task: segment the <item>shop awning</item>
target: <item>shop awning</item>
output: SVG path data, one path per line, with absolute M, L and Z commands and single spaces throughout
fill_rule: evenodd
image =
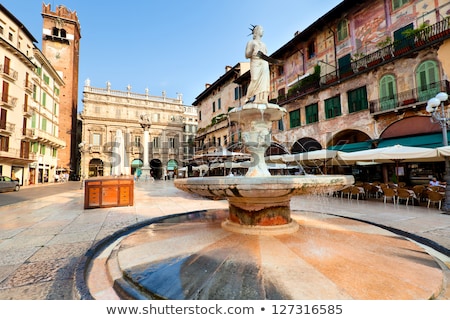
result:
M 417 147 L 434 148 L 443 146 L 443 138 L 442 133 L 434 133 L 430 134 L 415 136 L 400 137 L 387 139 L 383 139 L 378 143 L 378 148 L 391 146 L 398 145 Z M 448 139 L 450 140 L 450 136 L 447 132 Z
M 370 140 L 366 141 L 360 142 L 345 144 L 332 146 L 328 147 L 329 150 L 333 150 L 347 152 L 352 152 L 366 150 L 371 149 L 372 145 L 372 142 L 373 141 Z

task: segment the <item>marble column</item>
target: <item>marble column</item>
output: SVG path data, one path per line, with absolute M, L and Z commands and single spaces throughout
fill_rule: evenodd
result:
M 141 168 L 142 172 L 142 177 L 146 180 L 151 177 L 150 170 L 151 170 L 149 160 L 149 130 L 151 126 L 151 120 L 149 115 L 145 114 L 144 114 L 140 116 L 140 124 L 143 129 L 144 129 L 143 154 L 143 167 Z

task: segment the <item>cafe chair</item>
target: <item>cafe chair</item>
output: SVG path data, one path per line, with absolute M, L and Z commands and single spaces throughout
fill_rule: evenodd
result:
M 438 203 L 438 207 L 440 211 L 443 199 L 443 195 L 441 193 L 433 191 L 429 191 L 428 194 L 428 203 L 427 207 L 429 208 L 431 203 L 435 204 Z
M 383 189 L 383 194 L 384 202 L 385 204 L 388 198 L 392 199 L 392 200 L 395 205 L 396 201 L 396 193 L 395 189 L 390 188 L 387 188 Z

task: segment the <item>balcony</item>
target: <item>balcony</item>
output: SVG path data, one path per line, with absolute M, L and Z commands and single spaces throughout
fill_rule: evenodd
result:
M 31 133 L 32 137 L 31 140 L 36 141 L 53 146 L 58 148 L 62 148 L 66 146 L 66 142 L 42 130 L 36 129 L 31 129 Z
M 0 122 L 0 133 L 11 136 L 14 133 L 15 129 L 15 125 L 14 123 L 6 122 Z
M 11 81 L 16 81 L 18 78 L 18 72 L 11 68 L 7 67 L 4 65 L 0 65 L 0 71 L 2 75 L 3 76 Z
M 18 99 L 15 97 L 8 95 L 4 101 L 3 98 L 0 102 L 0 107 L 4 107 L 4 108 L 12 110 L 16 107 Z
M 290 92 L 285 96 L 278 97 L 273 102 L 283 105 L 300 98 L 313 92 L 352 78 L 385 64 L 407 56 L 450 38 L 450 19 L 447 18 L 441 21 L 407 37 L 400 41 L 396 41 L 372 53 L 363 56 L 358 59 L 351 62 L 351 64 L 342 66 L 337 70 L 320 77 L 320 81 L 311 81 L 306 84 L 298 86 L 294 92 Z M 390 102 L 395 104 L 395 100 Z
M 450 96 L 450 82 L 446 80 L 434 83 L 424 86 L 395 94 L 391 96 L 375 100 L 369 101 L 369 105 L 370 113 L 375 116 L 381 114 L 391 112 L 397 112 L 403 109 L 411 107 L 416 107 L 417 105 L 426 104 L 428 100 L 436 96 L 437 93 L 442 92 L 447 92 Z

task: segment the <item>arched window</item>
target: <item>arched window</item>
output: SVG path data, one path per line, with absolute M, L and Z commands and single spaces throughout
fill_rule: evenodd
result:
M 417 69 L 416 74 L 416 79 L 418 90 L 419 101 L 426 101 L 435 96 L 440 90 L 439 75 L 438 65 L 436 61 L 428 60 L 421 63 Z
M 392 75 L 386 75 L 381 78 L 379 85 L 380 107 L 381 110 L 387 110 L 394 109 L 397 105 L 397 91 L 395 77 Z
M 342 41 L 346 39 L 348 36 L 348 24 L 347 20 L 344 19 L 339 22 L 337 28 L 337 37 L 338 41 Z

